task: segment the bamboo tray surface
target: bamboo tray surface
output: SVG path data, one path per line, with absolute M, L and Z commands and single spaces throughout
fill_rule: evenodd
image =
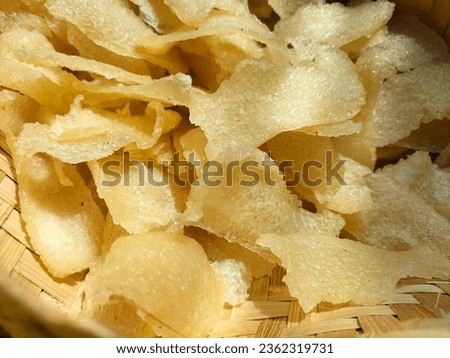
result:
M 295 299 L 291 297 L 283 281 L 284 271 L 277 266 L 270 277 L 265 276 L 255 280 L 250 288 L 248 300 L 238 308 L 224 309 L 222 318 L 216 325 L 211 333 L 211 337 L 353 337 L 410 336 L 450 337 L 450 281 L 438 281 L 410 278 L 401 280 L 391 301 L 372 307 L 360 307 L 349 304 L 341 305 L 322 304 L 309 314 L 303 312 Z M 93 322 L 74 319 L 80 310 L 84 273 L 77 274 L 62 280 L 52 278 L 48 273 L 31 247 L 20 214 L 20 207 L 17 197 L 17 184 L 13 162 L 2 132 L 0 130 L 0 336 L 35 337 L 81 337 L 112 336 L 113 333 Z M 444 38 L 450 48 L 450 0 L 396 0 L 396 12 L 415 14 Z

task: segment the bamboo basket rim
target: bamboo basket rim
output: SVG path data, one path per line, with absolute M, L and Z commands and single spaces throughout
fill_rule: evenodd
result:
M 295 299 L 291 297 L 283 281 L 284 269 L 276 267 L 271 276 L 264 276 L 254 280 L 249 290 L 249 298 L 242 306 L 223 310 L 223 318 L 218 322 L 211 333 L 211 337 L 345 337 L 450 337 L 450 281 L 428 280 L 417 278 L 402 279 L 398 284 L 396 292 L 390 301 L 371 307 L 364 307 L 347 304 L 340 305 L 322 304 L 307 315 L 303 312 Z M 114 333 L 93 321 L 74 319 L 80 309 L 83 273 L 71 276 L 62 280 L 51 278 L 29 244 L 20 215 L 20 208 L 17 197 L 17 184 L 13 162 L 3 134 L 0 129 L 0 337 L 11 335 L 18 337 L 113 337 Z M 450 49 L 450 0 L 396 0 L 396 11 L 417 16 L 443 37 Z

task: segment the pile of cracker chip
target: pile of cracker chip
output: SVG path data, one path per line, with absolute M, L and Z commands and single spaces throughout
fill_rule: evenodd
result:
M 61 278 L 85 270 L 83 314 L 111 326 L 121 336 L 206 337 L 226 307 L 244 303 L 251 280 L 270 273 L 276 264 L 286 268 L 285 283 L 306 313 L 322 302 L 374 305 L 389 299 L 402 276 L 450 279 L 450 57 L 445 41 L 414 17 L 393 16 L 394 4 L 387 1 L 357 0 L 344 4 L 319 0 L 24 0 L 0 2 L 0 123 L 14 157 L 22 215 L 32 246 L 52 276 Z M 200 180 L 214 165 L 219 182 Z M 178 171 L 173 165 L 175 158 L 189 164 Z M 307 168 L 310 181 L 294 181 Z

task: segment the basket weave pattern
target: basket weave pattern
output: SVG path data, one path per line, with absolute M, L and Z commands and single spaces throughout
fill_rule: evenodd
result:
M 250 289 L 247 302 L 241 307 L 225 310 L 222 319 L 216 326 L 211 335 L 217 337 L 343 337 L 378 336 L 400 331 L 407 331 L 417 329 L 446 328 L 450 327 L 450 282 L 441 282 L 411 278 L 400 281 L 396 292 L 391 301 L 372 307 L 359 307 L 348 305 L 337 306 L 322 304 L 309 314 L 304 314 L 296 300 L 292 298 L 282 280 L 284 272 L 281 268 L 276 268 L 271 277 L 264 276 L 254 281 Z M 41 263 L 31 247 L 20 214 L 20 208 L 17 197 L 17 184 L 13 162 L 1 130 L 0 132 L 0 278 L 8 276 L 11 284 L 23 290 L 23 299 L 39 308 L 27 312 L 29 320 L 40 324 L 28 328 L 20 315 L 7 315 L 7 309 L 11 303 L 3 292 L 2 281 L 0 279 L 0 337 L 6 335 L 2 325 L 13 335 L 24 336 L 68 336 L 103 335 L 100 330 L 96 333 L 80 333 L 73 318 L 79 313 L 83 278 L 83 272 L 62 280 L 52 278 Z M 447 42 L 450 48 L 450 0 L 397 0 L 397 12 L 417 14 L 421 20 L 433 27 Z M 53 325 L 57 321 L 59 325 L 75 328 L 66 330 L 47 329 L 48 321 L 42 311 L 47 310 L 52 313 Z

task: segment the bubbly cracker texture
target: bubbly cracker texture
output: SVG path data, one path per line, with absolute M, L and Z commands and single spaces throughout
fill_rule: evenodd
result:
M 212 263 L 212 267 L 221 275 L 224 277 L 226 284 L 226 291 L 224 297 L 225 302 L 233 306 L 238 306 L 244 303 L 248 296 L 247 292 L 250 286 L 251 277 L 244 263 L 231 259 L 225 259 L 227 260 L 217 261 Z
M 235 170 L 233 176 L 227 176 L 220 186 L 209 186 L 205 184 L 192 188 L 187 203 L 187 209 L 184 213 L 185 223 L 200 227 L 226 239 L 231 242 L 236 242 L 251 250 L 267 256 L 267 252 L 256 243 L 259 236 L 265 233 L 292 233 L 300 231 L 318 231 L 336 236 L 344 223 L 342 218 L 337 215 L 327 211 L 315 214 L 301 208 L 301 204 L 295 196 L 288 191 L 277 168 L 272 166 L 270 169 L 275 185 L 269 185 L 264 182 L 264 168 L 258 168 L 261 180 L 255 185 L 251 186 L 238 185 L 240 181 L 245 179 L 242 173 Z M 250 159 L 260 162 L 264 161 L 264 154 L 256 152 Z M 234 185 L 227 185 L 227 181 L 232 179 L 236 181 Z M 277 261 L 269 255 L 269 259 Z
M 298 299 L 301 306 L 305 312 L 310 312 L 319 302 L 326 301 L 335 304 L 351 301 L 357 304 L 370 305 L 378 304 L 390 298 L 400 277 L 415 276 L 427 278 L 438 277 L 445 279 L 450 278 L 450 261 L 444 256 L 440 256 L 427 249 L 416 248 L 415 250 L 404 252 L 390 252 L 349 240 L 312 233 L 308 234 L 274 235 L 264 235 L 257 241 L 261 245 L 267 247 L 280 258 L 287 272 L 284 280 L 288 286 L 291 294 Z
M 94 2 L 87 0 L 81 0 L 74 2 L 66 0 L 50 0 L 45 3 L 49 13 L 57 19 L 64 20 L 74 25 L 95 43 L 108 49 L 120 55 L 139 58 L 140 56 L 136 49 L 136 41 L 140 38 L 147 32 L 152 31 L 146 25 L 135 16 L 131 9 L 128 8 L 124 2 L 117 0 L 99 0 Z
M 45 156 L 37 155 L 20 161 L 18 178 L 21 184 L 19 191 L 23 219 L 26 223 L 26 229 L 30 236 L 33 247 L 45 262 L 47 267 L 52 274 L 58 277 L 64 277 L 83 270 L 94 264 L 99 252 L 99 243 L 104 221 L 100 211 L 93 199 L 89 190 L 75 168 L 60 163 L 55 159 Z M 66 183 L 61 183 L 60 176 L 61 174 Z M 60 165 L 61 173 L 57 172 Z
M 333 50 L 325 50 L 317 56 L 314 64 L 309 63 L 288 67 L 275 66 L 265 59 L 243 61 L 236 69 L 231 79 L 223 83 L 216 93 L 209 95 L 200 95 L 193 98 L 191 109 L 191 121 L 201 127 L 205 132 L 208 141 L 206 152 L 210 159 L 220 158 L 221 154 L 225 153 L 236 159 L 243 159 L 254 149 L 281 132 L 319 124 L 341 122 L 354 116 L 360 109 L 364 101 L 364 91 L 357 77 L 351 62 L 343 53 Z M 233 133 L 232 140 L 229 136 Z
M 82 108 L 79 103 L 75 103 L 69 113 L 64 116 L 56 116 L 51 124 L 30 123 L 25 125 L 18 139 L 19 143 L 19 154 L 24 155 L 31 155 L 41 152 L 49 154 L 67 163 L 75 164 L 106 157 L 128 144 L 134 143 L 142 149 L 148 149 L 155 144 L 161 132 L 154 131 L 153 135 L 149 135 L 158 124 L 154 118 L 141 116 L 132 117 L 113 113 Z
M 15 162 L 17 179 L 20 184 L 18 192 L 21 206 L 21 213 L 34 250 L 41 257 L 50 273 L 57 277 L 64 277 L 88 268 L 94 264 L 100 251 L 100 237 L 102 233 L 104 222 L 101 212 L 81 176 L 75 168 L 47 155 L 22 156 L 18 154 L 17 133 L 36 109 L 36 104 L 28 98 L 14 92 L 2 91 L 0 95 L 2 127 L 7 129 L 5 134 Z
M 385 0 L 352 0 L 341 3 L 322 0 L 20 0 L 0 2 L 0 126 L 10 150 L 1 147 L 14 158 L 14 170 L 5 173 L 18 182 L 19 205 L 32 248 L 52 277 L 81 277 L 87 271 L 82 313 L 99 321 L 121 336 L 205 337 L 223 317 L 222 306 L 243 304 L 252 279 L 271 274 L 276 265 L 286 266 L 289 293 L 297 298 L 306 311 L 322 301 L 375 304 L 389 297 L 398 279 L 410 275 L 448 277 L 450 246 L 450 143 L 450 58 L 445 39 L 414 17 L 393 15 L 394 4 Z
M 448 233 L 450 229 L 450 213 L 448 204 L 450 181 L 450 170 L 442 169 L 432 163 L 428 154 L 424 152 L 417 152 L 394 166 L 387 166 L 380 170 L 367 176 L 368 186 L 371 191 L 372 204 L 347 218 L 347 230 L 360 240 L 375 246 L 391 249 L 405 249 L 419 245 L 428 245 L 437 253 L 450 254 L 450 239 Z
M 220 314 L 223 303 L 224 291 L 224 281 L 209 264 L 206 256 L 200 245 L 190 238 L 174 233 L 153 232 L 116 239 L 103 262 L 95 267 L 86 279 L 88 303 L 90 307 L 105 305 L 111 296 L 118 295 L 134 302 L 142 319 L 150 323 L 155 333 L 165 336 L 190 337 L 200 337 L 206 335 Z
M 275 29 L 278 35 L 295 46 L 305 42 L 316 44 L 329 44 L 338 47 L 347 44 L 364 36 L 369 37 L 385 25 L 391 17 L 394 9 L 394 4 L 384 1 L 356 1 L 351 1 L 348 7 L 338 3 L 322 6 L 316 6 L 312 4 L 299 8 L 292 16 L 278 24 Z
M 113 221 L 124 228 L 130 233 L 136 234 L 162 228 L 169 229 L 176 225 L 179 214 L 175 206 L 175 200 L 169 185 L 153 185 L 146 179 L 151 178 L 158 182 L 162 182 L 167 175 L 162 172 L 158 167 L 149 168 L 140 162 L 141 167 L 131 166 L 127 174 L 124 173 L 124 164 L 122 156 L 112 156 L 99 161 L 93 161 L 88 164 L 90 168 L 96 184 L 99 196 L 104 199 L 110 211 Z M 107 175 L 105 164 L 115 162 L 116 168 L 122 173 L 121 178 L 122 182 L 114 184 Z

